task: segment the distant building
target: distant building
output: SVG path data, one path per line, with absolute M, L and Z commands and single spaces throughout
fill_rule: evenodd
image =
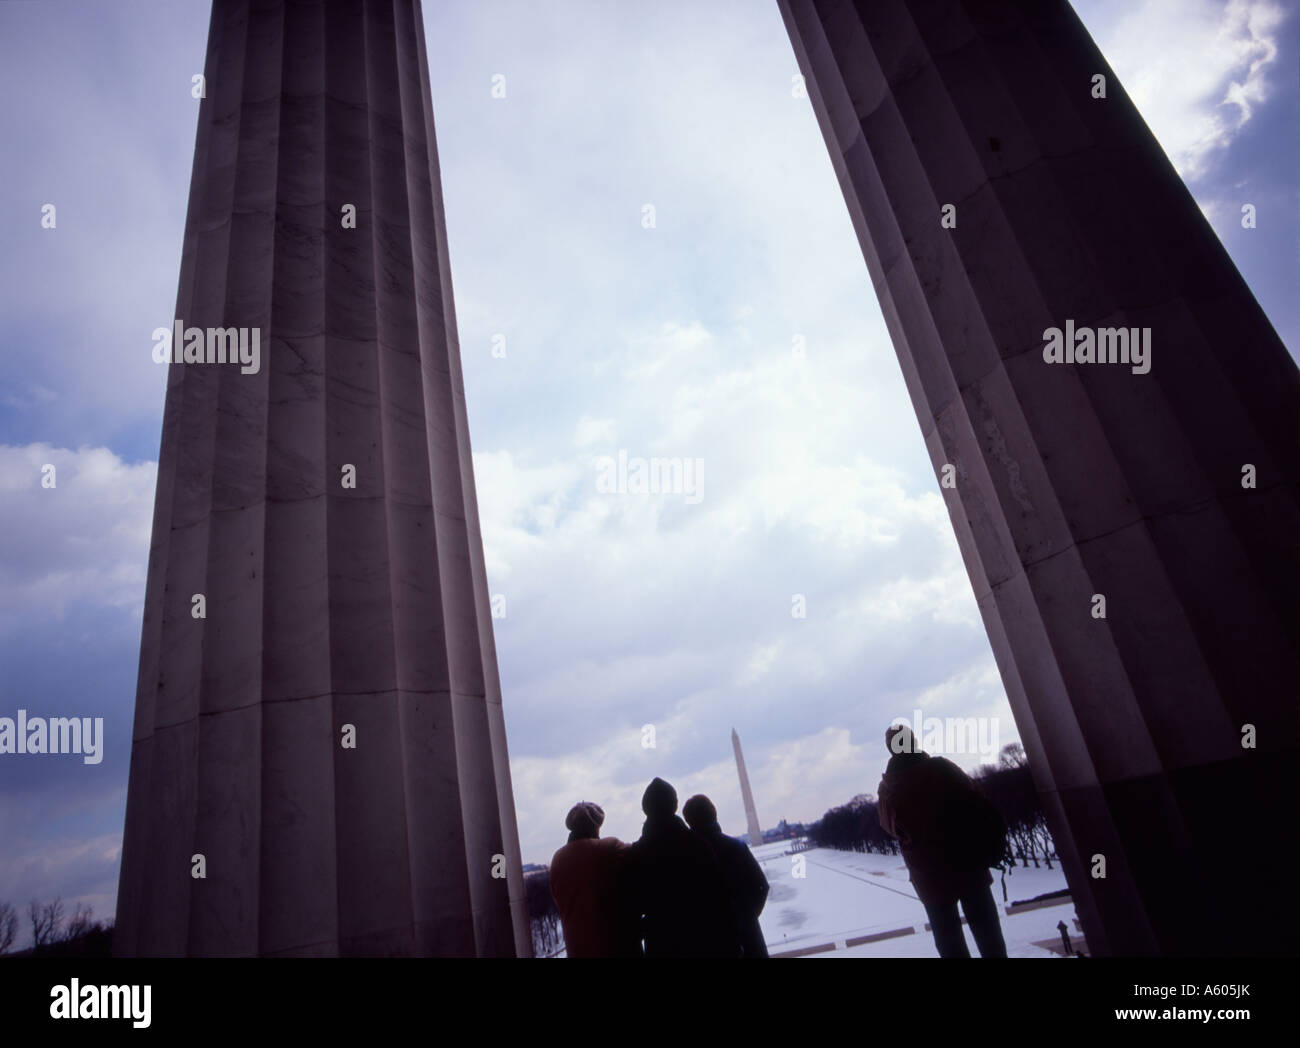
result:
M 800 823 L 791 824 L 782 819 L 775 828 L 762 831 L 763 842 L 793 839 L 804 837 L 806 832 L 804 824 Z

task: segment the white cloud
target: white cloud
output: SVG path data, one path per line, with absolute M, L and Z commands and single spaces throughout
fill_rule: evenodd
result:
M 0 445 L 0 530 L 6 537 L 0 552 L 0 631 L 19 619 L 61 618 L 70 605 L 139 608 L 143 602 L 157 463 L 128 464 L 104 447 L 58 448 L 42 442 L 20 446 Z M 42 487 L 45 465 L 54 465 L 55 487 Z
M 604 495 L 594 489 L 591 456 L 614 452 L 612 428 L 584 414 L 577 424 L 581 442 L 540 434 L 526 464 L 507 452 L 478 453 L 475 460 L 492 589 L 500 589 L 496 566 L 509 567 L 510 617 L 496 624 L 522 838 L 528 858 L 544 861 L 567 807 L 584 798 L 626 811 L 607 832 L 637 836 L 640 789 L 657 773 L 684 790 L 735 791 L 727 730 L 733 721 L 750 723 L 749 744 L 772 768 L 753 767 L 776 806 L 770 818 L 813 819 L 828 807 L 874 787 L 884 753 L 849 745 L 849 732 L 868 725 L 872 740 L 900 707 L 910 711 L 934 687 L 967 711 L 992 701 L 1011 723 L 944 503 L 928 465 L 901 377 L 879 331 L 870 330 L 874 352 L 866 354 L 850 340 L 823 339 L 812 361 L 749 346 L 740 331 L 672 321 L 626 339 L 630 346 L 710 347 L 711 361 L 684 354 L 673 367 L 645 370 L 627 387 L 610 382 L 601 412 L 644 436 L 630 450 L 701 456 L 708 466 L 705 500 L 694 507 L 673 496 Z M 641 750 L 639 729 L 650 722 L 658 734 L 654 751 Z M 808 599 L 807 621 L 790 616 L 794 592 Z M 898 677 L 903 662 L 921 668 L 917 685 Z M 538 506 L 556 510 L 538 533 Z M 962 637 L 952 651 L 932 648 Z
M 578 421 L 575 432 L 574 441 L 575 446 L 582 449 L 588 449 L 594 447 L 606 447 L 614 442 L 616 430 L 615 420 L 610 418 L 596 419 L 583 415 Z
M 754 645 L 738 681 L 740 685 L 754 684 L 766 675 L 771 668 L 782 645 L 778 642 L 776 643 Z
M 1276 0 L 1148 0 L 1125 5 L 1122 15 L 1111 22 L 1090 19 L 1098 45 L 1184 180 L 1199 179 L 1251 118 L 1254 108 L 1271 96 L 1278 48 L 1277 31 L 1285 19 L 1284 7 Z M 1086 7 L 1101 16 L 1107 9 L 1091 3 Z

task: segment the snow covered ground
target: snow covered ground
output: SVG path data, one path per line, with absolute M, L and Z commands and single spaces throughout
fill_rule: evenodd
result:
M 767 843 L 753 850 L 772 887 L 760 922 L 771 954 L 835 942 L 836 949 L 812 957 L 937 957 L 931 933 L 925 929 L 926 915 L 911 886 L 902 857 L 817 849 L 792 855 L 787 854 L 791 841 Z M 1073 945 L 1083 946 L 1082 933 L 1075 927 L 1073 902 L 1006 915 L 998 871 L 994 871 L 993 891 L 1010 957 L 1046 957 L 1059 956 L 1033 943 L 1061 939 L 1056 924 L 1064 919 Z M 1005 879 L 1009 903 L 1067 888 L 1060 866 L 1037 868 L 1018 867 Z M 846 948 L 848 938 L 912 927 L 916 933 Z M 804 858 L 804 878 L 795 877 L 794 859 Z M 972 956 L 979 955 L 969 931 L 965 932 Z

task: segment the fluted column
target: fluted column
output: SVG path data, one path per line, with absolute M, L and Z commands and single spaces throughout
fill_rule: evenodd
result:
M 1292 896 L 1297 858 L 1294 834 L 1300 742 L 1297 658 L 1300 594 L 1297 369 L 1197 206 L 1065 0 L 779 0 L 934 465 L 1090 946 L 1101 954 L 1292 953 L 1300 926 Z M 1049 329 L 1147 328 L 1150 369 L 1120 363 L 1048 362 Z
M 177 302 L 177 326 L 260 331 L 260 368 L 220 363 L 170 363 L 147 586 L 115 944 L 126 955 L 512 955 L 530 948 L 461 371 L 419 0 L 214 0 Z

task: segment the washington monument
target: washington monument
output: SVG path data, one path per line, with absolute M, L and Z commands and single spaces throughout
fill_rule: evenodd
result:
M 762 834 L 756 811 L 752 792 L 747 774 L 740 741 L 737 733 L 733 727 L 731 735 L 737 766 L 743 802 L 745 809 L 749 837 L 751 845 L 757 846 L 763 843 Z

